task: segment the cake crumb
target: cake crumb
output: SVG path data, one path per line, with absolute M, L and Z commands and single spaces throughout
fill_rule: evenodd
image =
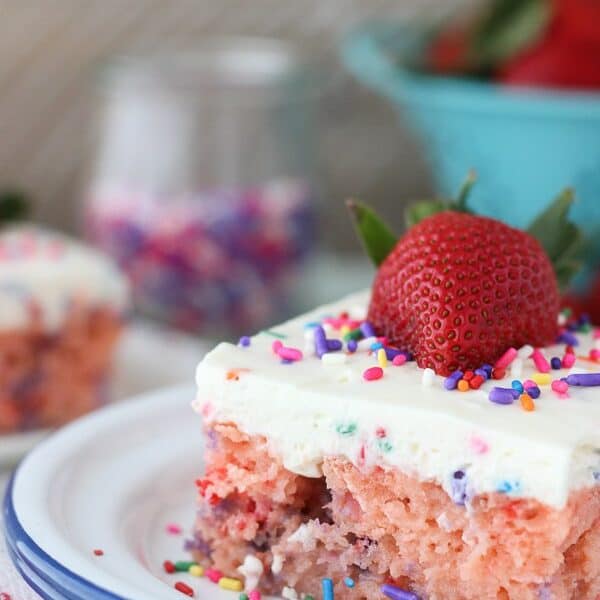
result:
M 280 573 L 283 567 L 283 565 L 285 558 L 280 554 L 274 553 L 271 568 L 271 572 L 276 575 Z
M 301 544 L 304 550 L 312 549 L 315 545 L 310 543 L 314 541 L 314 537 L 307 524 L 301 524 L 296 531 L 291 534 L 288 538 L 288 543 L 297 543 Z
M 245 556 L 243 564 L 238 567 L 238 572 L 244 577 L 245 583 L 245 591 L 252 591 L 256 589 L 264 570 L 263 562 L 255 556 L 250 554 Z
M 451 523 L 446 513 L 447 512 L 442 512 L 436 519 L 436 521 L 439 527 L 445 531 L 449 532 L 453 530 L 452 524 Z

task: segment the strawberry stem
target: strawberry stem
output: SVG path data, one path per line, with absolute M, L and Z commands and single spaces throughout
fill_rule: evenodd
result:
M 473 187 L 476 182 L 477 178 L 476 172 L 474 170 L 470 170 L 460 188 L 456 199 L 451 208 L 459 212 L 471 212 L 467 206 L 467 202 Z

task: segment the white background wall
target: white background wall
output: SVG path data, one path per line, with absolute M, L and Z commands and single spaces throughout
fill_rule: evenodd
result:
M 163 47 L 192 44 L 200 37 L 213 33 L 276 35 L 302 40 L 331 49 L 341 34 L 366 18 L 403 19 L 448 8 L 450 1 L 428 0 L 57 0 L 0 0 L 0 185 L 15 184 L 28 189 L 36 200 L 36 215 L 56 225 L 73 228 L 91 145 L 88 128 L 99 66 L 116 53 L 159 49 Z M 412 145 L 393 123 L 396 117 L 388 105 L 341 74 L 322 112 L 325 122 L 321 135 L 322 177 L 329 199 L 324 211 L 325 226 L 342 247 L 346 231 L 346 222 L 338 217 L 341 200 L 348 195 L 359 195 L 380 206 L 396 204 L 401 198 L 422 194 L 429 188 L 423 165 Z

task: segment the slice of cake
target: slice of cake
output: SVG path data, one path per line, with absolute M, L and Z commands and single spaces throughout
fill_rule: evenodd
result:
M 559 312 L 559 295 L 551 264 L 538 242 L 529 235 L 492 220 L 459 213 L 443 213 L 424 220 L 384 255 L 372 291 L 354 295 L 234 344 L 223 343 L 205 357 L 197 371 L 198 396 L 195 407 L 204 419 L 207 443 L 205 476 L 197 482 L 201 496 L 194 538 L 190 543 L 195 560 L 231 577 L 245 576 L 247 592 L 256 589 L 290 598 L 294 597 L 421 600 L 597 600 L 600 590 L 600 334 L 584 318 L 577 320 Z
M 114 346 L 121 330 L 128 297 L 127 283 L 110 261 L 97 252 L 57 233 L 32 226 L 16 226 L 1 231 L 0 242 L 0 433 L 58 426 L 98 406 L 105 398 L 108 369 Z

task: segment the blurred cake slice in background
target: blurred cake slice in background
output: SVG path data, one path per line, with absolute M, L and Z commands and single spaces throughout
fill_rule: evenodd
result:
M 106 386 L 112 354 L 121 331 L 128 305 L 128 289 L 126 281 L 114 265 L 100 253 L 60 234 L 31 225 L 19 225 L 0 231 L 0 434 L 58 426 L 102 404 L 106 397 Z

